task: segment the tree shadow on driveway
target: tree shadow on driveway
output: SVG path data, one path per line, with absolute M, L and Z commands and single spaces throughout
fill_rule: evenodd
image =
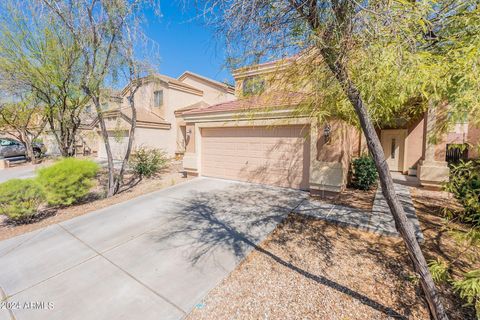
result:
M 152 236 L 157 243 L 176 243 L 168 240 L 174 238 L 182 238 L 181 246 L 187 249 L 189 262 L 193 265 L 202 263 L 202 259 L 209 259 L 220 251 L 227 251 L 234 256 L 237 262 L 245 257 L 251 250 L 255 250 L 267 256 L 276 262 L 319 284 L 326 286 L 351 297 L 366 305 L 391 317 L 402 319 L 407 318 L 391 308 L 375 301 L 367 296 L 320 275 L 313 274 L 285 260 L 259 245 L 262 240 L 296 207 L 308 196 L 305 192 L 289 189 L 284 189 L 252 184 L 235 184 L 220 191 L 208 192 L 195 192 L 193 196 L 183 200 L 187 203 L 184 210 L 173 213 L 169 219 L 166 230 Z M 325 239 L 325 249 L 329 257 L 328 239 Z

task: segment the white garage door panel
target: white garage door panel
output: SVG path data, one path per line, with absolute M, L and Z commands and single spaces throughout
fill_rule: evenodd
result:
M 243 127 L 221 128 L 202 128 L 202 175 L 207 176 L 253 182 L 263 183 L 280 186 L 304 189 L 308 189 L 310 154 L 309 147 L 308 126 L 279 126 L 275 127 Z

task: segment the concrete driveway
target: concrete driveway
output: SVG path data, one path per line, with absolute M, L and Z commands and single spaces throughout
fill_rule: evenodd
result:
M 280 220 L 306 197 L 306 193 L 295 190 L 206 178 L 198 178 L 188 182 L 27 234 L 0 242 L 0 294 L 9 297 L 6 301 L 10 310 L 6 310 L 4 301 L 0 310 L 0 320 L 13 319 L 83 320 L 88 319 L 182 319 L 193 307 L 201 307 L 202 298 L 235 268 L 238 263 L 254 246 L 271 232 Z

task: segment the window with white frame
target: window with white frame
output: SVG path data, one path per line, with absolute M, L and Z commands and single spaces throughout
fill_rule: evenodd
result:
M 163 90 L 158 90 L 154 92 L 154 107 L 159 108 L 163 106 Z

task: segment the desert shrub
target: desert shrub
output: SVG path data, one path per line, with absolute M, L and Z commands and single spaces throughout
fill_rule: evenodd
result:
M 13 179 L 0 184 L 0 213 L 5 215 L 10 219 L 19 222 L 25 222 L 32 218 L 38 211 L 39 207 L 45 200 L 44 194 L 41 188 L 34 179 Z
M 98 164 L 92 161 L 72 158 L 66 158 L 48 167 L 39 170 L 37 179 L 44 191 L 49 205 L 60 205 L 64 206 L 73 204 L 87 195 L 92 187 L 95 183 L 94 179 L 99 169 Z
M 456 198 L 457 198 L 464 208 L 464 212 L 462 212 L 460 216 L 463 221 L 471 223 L 476 226 L 480 226 L 480 160 L 471 160 L 469 161 L 462 161 L 459 163 L 451 166 L 449 181 L 444 186 L 446 191 L 453 193 Z
M 150 149 L 142 147 L 136 150 L 132 155 L 130 159 L 130 165 L 132 169 L 137 176 L 141 178 L 145 177 L 149 178 L 162 169 L 166 166 L 168 162 L 168 158 L 165 152 L 159 149 Z
M 453 287 L 456 292 L 458 292 L 461 298 L 466 300 L 468 305 L 474 306 L 476 313 L 477 319 L 480 319 L 480 269 L 478 269 L 465 273 L 462 279 L 453 282 Z
M 430 260 L 428 264 L 429 270 L 435 283 L 438 284 L 447 282 L 450 278 L 449 271 L 449 264 L 446 262 L 439 259 L 437 260 Z
M 375 185 L 378 179 L 378 173 L 373 160 L 370 156 L 364 155 L 358 158 L 357 158 L 352 161 L 352 183 L 353 187 L 363 190 L 368 190 L 374 185 Z

